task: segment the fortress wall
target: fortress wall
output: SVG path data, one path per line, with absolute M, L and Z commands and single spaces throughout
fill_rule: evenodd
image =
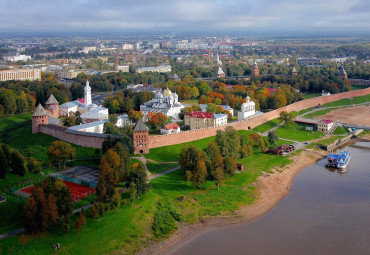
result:
M 251 129 L 266 122 L 279 117 L 282 111 L 292 112 L 290 111 L 298 111 L 317 106 L 319 104 L 323 105 L 324 104 L 335 101 L 347 98 L 355 97 L 370 94 L 370 88 L 366 89 L 360 90 L 347 92 L 326 96 L 317 97 L 296 102 L 292 104 L 282 108 L 262 114 L 262 115 L 250 117 L 247 120 L 229 123 L 228 126 L 231 126 L 238 130 L 246 130 Z M 149 148 L 154 148 L 171 145 L 193 141 L 216 135 L 217 130 L 224 130 L 225 126 L 220 127 L 215 127 L 196 130 L 187 131 L 175 134 L 152 136 L 149 137 Z
M 68 128 L 49 124 L 47 125 L 40 125 L 40 132 L 47 134 L 64 141 L 85 147 L 99 148 L 100 149 L 102 148 L 102 144 L 104 140 L 104 137 L 100 137 L 94 136 L 94 133 L 86 133 L 86 135 L 82 134 L 75 134 L 67 133 L 64 131 Z

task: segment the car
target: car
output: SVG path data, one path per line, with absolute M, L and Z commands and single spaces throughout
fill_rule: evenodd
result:
M 306 145 L 310 143 L 308 142 L 304 142 L 305 145 L 306 143 Z

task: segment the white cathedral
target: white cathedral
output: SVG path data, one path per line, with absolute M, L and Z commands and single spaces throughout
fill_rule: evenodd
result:
M 251 116 L 255 115 L 256 114 L 255 107 L 255 102 L 251 101 L 249 96 L 247 95 L 246 99 L 246 103 L 243 103 L 241 106 L 241 111 L 238 112 L 238 121 L 244 120 Z
M 176 120 L 180 117 L 177 116 L 184 107 L 181 103 L 178 102 L 178 96 L 176 93 L 172 93 L 168 88 L 163 91 L 164 92 L 161 91 L 156 93 L 155 98 L 141 105 L 140 106 L 140 110 L 144 115 L 145 116 L 149 113 L 151 112 L 156 113 L 160 112 L 169 117 Z

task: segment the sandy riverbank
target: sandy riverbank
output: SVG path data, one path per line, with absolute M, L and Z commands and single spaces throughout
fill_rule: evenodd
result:
M 281 170 L 278 171 L 274 170 L 272 174 L 259 177 L 256 184 L 258 189 L 258 196 L 255 203 L 246 206 L 231 214 L 226 214 L 215 217 L 206 217 L 202 219 L 200 223 L 190 225 L 183 225 L 169 238 L 159 243 L 154 243 L 139 254 L 143 255 L 150 254 L 169 254 L 199 235 L 199 234 L 218 228 L 232 224 L 236 224 L 242 222 L 246 222 L 254 219 L 262 215 L 267 212 L 272 208 L 283 198 L 290 193 L 290 185 L 291 185 L 296 175 L 304 168 L 315 163 L 320 159 L 327 155 L 327 153 L 323 151 L 318 152 L 313 150 L 305 150 L 298 155 L 290 157 L 294 162 L 284 167 L 282 172 Z

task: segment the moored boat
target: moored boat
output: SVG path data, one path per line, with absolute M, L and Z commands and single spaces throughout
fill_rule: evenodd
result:
M 327 156 L 327 160 L 325 164 L 326 167 L 332 167 L 342 169 L 346 169 L 349 164 L 351 157 L 351 155 L 349 151 L 343 151 L 338 154 L 330 154 Z

